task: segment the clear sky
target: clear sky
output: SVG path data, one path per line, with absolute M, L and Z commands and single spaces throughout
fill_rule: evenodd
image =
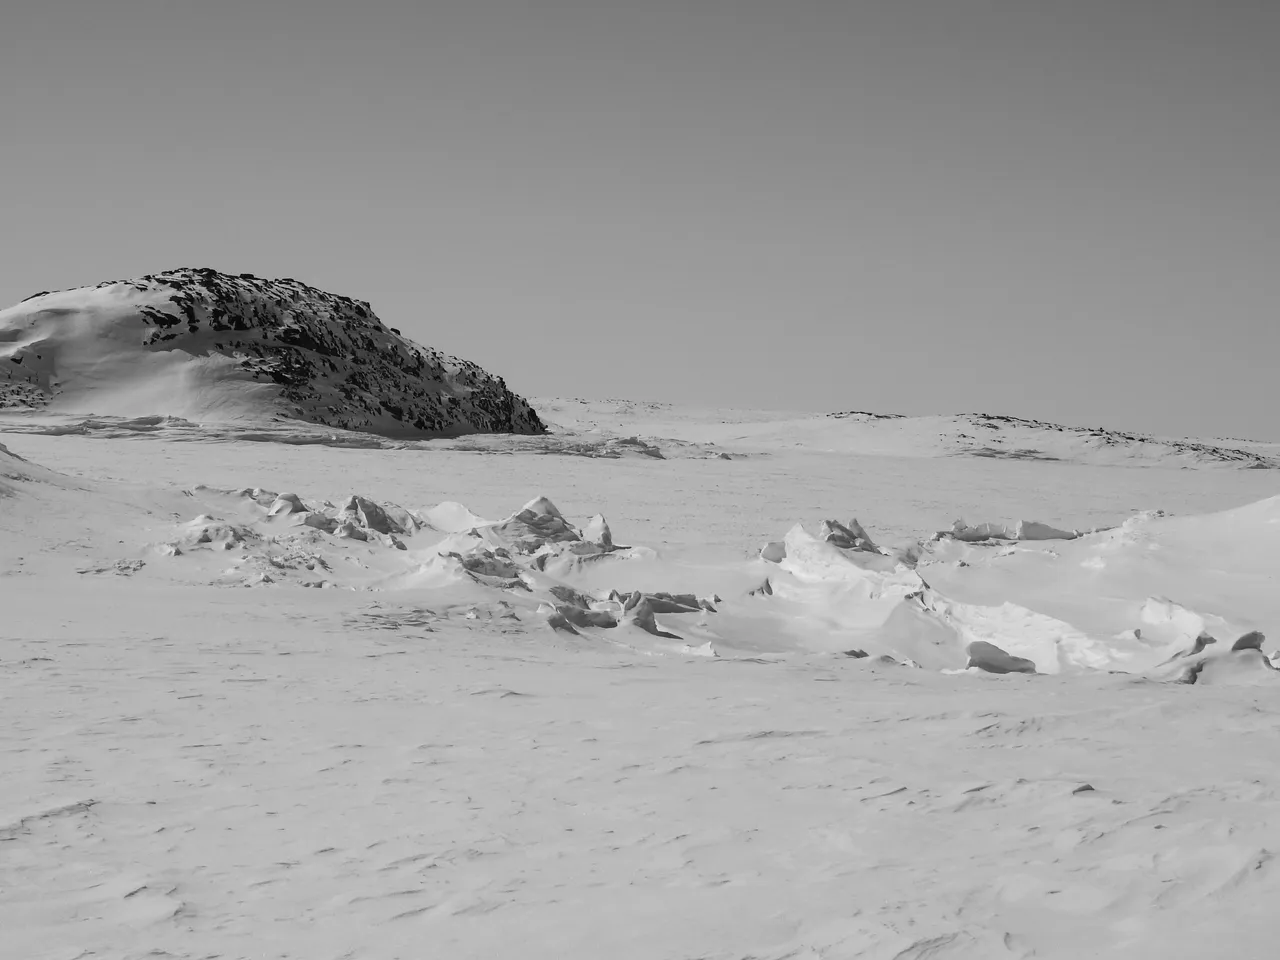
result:
M 363 300 L 407 335 L 480 363 L 523 393 L 812 410 L 867 409 L 911 413 L 981 411 L 1168 433 L 1280 438 L 1280 3 L 1275 0 L 824 0 L 385 0 L 7 0 L 0 24 L 0 300 L 186 265 L 293 278 Z

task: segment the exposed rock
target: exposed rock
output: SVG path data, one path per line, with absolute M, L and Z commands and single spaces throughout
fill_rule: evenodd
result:
M 117 415 L 170 414 L 207 420 L 257 416 L 285 416 L 333 427 L 404 437 L 448 436 L 479 432 L 542 434 L 546 429 L 529 404 L 475 364 L 414 343 L 383 324 L 365 302 L 334 295 L 291 279 L 270 280 L 247 275 L 231 276 L 209 269 L 182 268 L 131 280 L 38 295 L 0 314 L 0 407 L 49 407 L 53 410 Z

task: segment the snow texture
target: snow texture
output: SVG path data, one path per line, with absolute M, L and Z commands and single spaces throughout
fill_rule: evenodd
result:
M 1280 617 L 1280 498 L 1271 471 L 1225 469 L 1170 446 L 1146 447 L 1141 471 L 1081 448 L 1075 461 L 836 450 L 846 418 L 819 418 L 829 445 L 797 449 L 781 415 L 551 401 L 552 435 L 404 442 L 305 424 L 209 425 L 158 415 L 24 413 L 1 416 L 0 479 L 0 957 L 445 957 L 939 960 L 1272 957 L 1280 882 L 1280 774 L 1275 763 Z M 935 536 L 956 515 L 981 519 Z

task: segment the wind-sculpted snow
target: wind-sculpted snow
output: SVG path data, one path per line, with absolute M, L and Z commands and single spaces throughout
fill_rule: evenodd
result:
M 0 313 L 0 408 L 32 408 L 128 417 L 175 417 L 211 421 L 289 417 L 326 426 L 400 437 L 450 436 L 480 432 L 538 434 L 545 430 L 533 408 L 477 365 L 413 343 L 380 321 L 367 303 L 331 294 L 291 279 L 270 280 L 248 275 L 231 276 L 208 269 L 177 269 L 141 278 L 34 296 Z
M 157 557 L 170 562 L 165 573 L 184 582 L 246 587 L 285 586 L 373 591 L 487 591 L 518 620 L 523 616 L 565 633 L 652 652 L 714 656 L 710 642 L 662 644 L 683 639 L 660 625 L 657 616 L 689 618 L 703 624 L 715 612 L 714 599 L 660 590 L 594 590 L 583 587 L 584 572 L 616 569 L 619 580 L 625 580 L 628 563 L 655 561 L 655 551 L 615 543 L 607 521 L 597 514 L 580 529 L 569 523 L 550 500 L 540 496 L 504 519 L 488 522 L 454 501 L 418 511 L 352 494 L 338 502 L 309 500 L 295 493 L 253 488 L 234 490 L 195 487 L 187 495 L 214 510 L 175 525 L 171 537 L 149 546 L 143 555 L 84 570 L 88 573 L 133 574 Z
M 503 519 L 485 520 L 455 501 L 418 511 L 353 495 L 336 501 L 307 499 L 291 491 L 192 489 L 188 495 L 206 508 L 145 551 L 89 571 L 131 574 L 158 555 L 180 581 L 240 586 L 298 586 L 386 592 L 478 590 L 509 609 L 512 619 L 539 621 L 567 636 L 659 654 L 748 658 L 849 654 L 926 670 L 1056 674 L 1119 671 L 1184 682 L 1270 676 L 1271 659 L 1263 650 L 1266 633 L 1280 626 L 1276 556 L 1280 556 L 1280 498 L 1207 518 L 1174 518 L 1155 513 L 1136 516 L 1117 527 L 1085 535 L 1060 530 L 1060 539 L 947 537 L 890 548 L 878 545 L 860 522 L 823 521 L 813 534 L 798 524 L 751 562 L 694 565 L 641 546 L 620 545 L 602 515 L 575 526 L 546 497 L 538 497 Z M 1025 521 L 1014 529 L 1041 531 L 1044 526 Z M 1224 657 L 1237 667 L 1217 666 Z
M 1094 670 L 1125 671 L 1191 683 L 1202 677 L 1270 678 L 1273 658 L 1261 652 L 1267 630 L 1280 629 L 1280 497 L 1232 511 L 1203 517 L 1171 518 L 1158 512 L 1138 515 L 1116 528 L 1083 535 L 1025 522 L 1012 531 L 1003 525 L 957 526 L 955 531 L 893 556 L 860 537 L 854 547 L 839 523 L 825 522 L 817 537 L 796 526 L 781 543 L 767 544 L 761 556 L 773 569 L 758 596 L 790 605 L 779 615 L 802 627 L 812 643 L 843 644 L 930 669 L 975 668 L 992 672 L 1070 673 Z
M 508 449 L 503 456 L 433 444 L 388 446 L 196 439 L 182 423 L 131 418 L 66 436 L 6 435 L 0 455 L 0 751 L 5 943 L 15 957 L 163 955 L 408 957 L 430 942 L 439 956 L 643 960 L 653 957 L 1166 958 L 1273 955 L 1280 820 L 1274 636 L 1280 619 L 1277 500 L 1199 517 L 1191 511 L 1265 496 L 1260 473 L 1127 471 L 993 461 L 864 465 L 853 457 L 821 476 L 816 457 L 559 459 Z M 957 515 L 990 522 L 960 528 L 1016 535 L 1018 516 L 1043 517 L 1065 539 L 930 537 Z M 1016 499 L 1027 475 L 1060 482 Z M 863 521 L 832 518 L 832 505 L 855 504 Z M 1181 484 L 1209 490 L 1200 500 L 1171 497 Z M 1125 511 L 1156 502 L 1187 516 Z
M 813 531 L 798 523 L 751 560 L 703 559 L 623 543 L 602 514 L 575 524 L 546 497 L 537 497 L 506 517 L 491 521 L 453 501 L 418 510 L 354 493 L 326 501 L 295 490 L 193 488 L 181 493 L 136 491 L 138 521 L 167 511 L 177 519 L 145 540 L 109 540 L 128 515 L 93 503 L 117 503 L 120 494 L 55 473 L 0 449 L 0 493 L 16 501 L 13 513 L 35 528 L 55 517 L 70 523 L 71 504 L 92 518 L 88 531 L 101 530 L 99 553 L 78 568 L 83 575 L 138 577 L 194 585 L 335 589 L 398 594 L 420 591 L 481 597 L 510 609 L 511 617 L 587 643 L 619 645 L 647 653 L 737 659 L 867 654 L 867 659 L 938 671 L 1061 674 L 1116 671 L 1187 683 L 1270 679 L 1275 651 L 1265 640 L 1280 629 L 1280 496 L 1226 512 L 1193 518 L 1141 512 L 1117 526 L 1085 534 L 1036 523 L 964 525 L 941 537 L 885 546 L 859 520 L 824 520 Z

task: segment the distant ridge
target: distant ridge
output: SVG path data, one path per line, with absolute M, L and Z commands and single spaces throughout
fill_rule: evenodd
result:
M 636 436 L 654 441 L 663 438 L 687 443 L 711 444 L 732 454 L 783 450 L 924 458 L 961 457 L 1032 461 L 1056 461 L 1086 465 L 1194 468 L 1280 469 L 1280 444 L 1241 440 L 1169 438 L 1097 427 L 1075 427 L 1030 419 L 986 413 L 914 416 L 853 410 L 825 413 L 782 411 L 689 408 L 648 401 L 541 398 L 538 406 L 551 425 L 581 432 L 595 430 L 607 435 Z
M 209 268 L 182 268 L 125 280 L 35 295 L 0 313 L 0 408 L 44 408 L 52 411 L 131 416 L 164 415 L 199 420 L 250 419 L 284 416 L 332 427 L 403 437 L 452 436 L 477 432 L 539 434 L 546 429 L 528 402 L 508 390 L 504 381 L 474 364 L 415 343 L 381 322 L 368 303 L 329 293 L 290 278 L 266 279 L 249 274 L 228 275 Z
M 1054 448 L 1065 442 L 1095 450 L 1135 451 L 1144 446 L 1156 447 L 1169 454 L 1203 462 L 1216 462 L 1260 469 L 1280 468 L 1280 462 L 1254 448 L 1273 447 L 1277 445 L 1226 437 L 1224 443 L 1213 443 L 1200 440 L 1158 437 L 1134 432 L 1096 427 L 1077 427 L 1032 419 L 985 413 L 958 414 L 945 417 L 908 417 L 904 415 L 846 411 L 827 414 L 832 419 L 858 418 L 868 421 L 897 420 L 946 420 L 955 423 L 953 433 L 957 439 L 966 441 L 955 452 L 980 456 L 1022 459 L 1067 459 L 1041 450 L 1033 446 L 1018 448 L 1000 440 L 1020 434 L 1038 434 L 1049 439 L 1040 446 Z

